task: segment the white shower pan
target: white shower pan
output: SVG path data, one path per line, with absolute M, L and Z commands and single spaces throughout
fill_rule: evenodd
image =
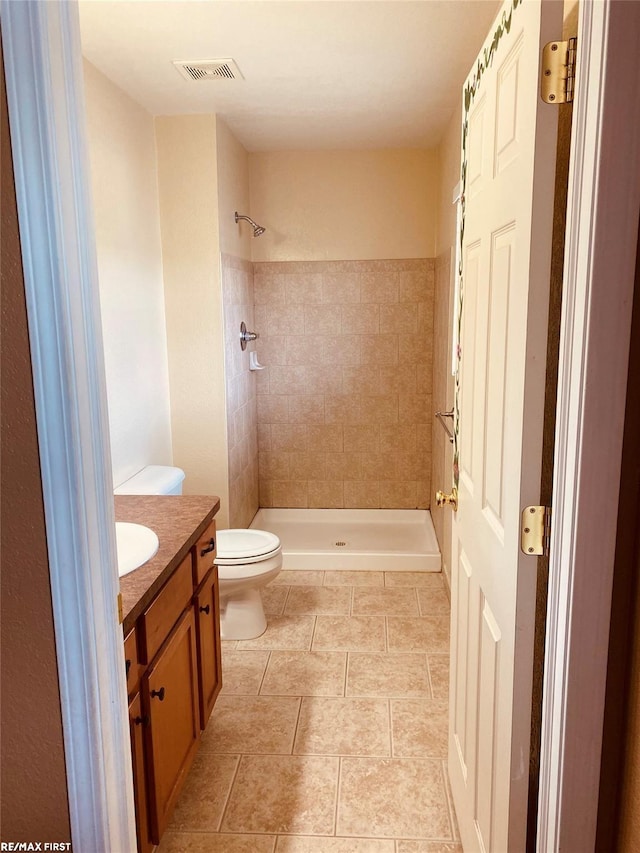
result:
M 441 568 L 440 553 L 430 513 L 426 510 L 273 509 L 261 508 L 249 526 L 275 533 L 281 540 L 284 569 L 314 570 L 413 571 L 438 572 Z

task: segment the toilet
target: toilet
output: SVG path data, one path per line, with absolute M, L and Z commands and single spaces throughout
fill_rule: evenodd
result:
M 229 640 L 253 639 L 265 632 L 267 625 L 261 598 L 260 589 L 276 577 L 282 567 L 282 554 L 280 539 L 270 532 L 253 529 L 230 529 L 217 531 L 217 554 L 215 562 L 218 568 L 221 618 L 221 638 Z M 115 495 L 180 495 L 185 474 L 180 468 L 169 466 L 147 466 L 113 490 Z
M 143 468 L 130 478 L 114 489 L 114 495 L 182 495 L 182 484 L 185 477 L 184 471 L 178 467 L 150 465 Z
M 282 569 L 282 553 L 280 540 L 274 533 L 256 529 L 230 529 L 217 531 L 217 554 L 215 563 L 218 567 L 221 619 L 221 638 L 229 640 L 254 639 L 266 631 L 267 623 L 263 608 L 260 589 L 275 578 Z

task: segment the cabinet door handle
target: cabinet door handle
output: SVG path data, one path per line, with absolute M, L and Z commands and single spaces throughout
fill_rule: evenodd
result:
M 139 716 L 135 717 L 133 721 L 135 725 L 142 725 L 146 727 L 149 725 L 150 719 L 148 715 L 145 715 L 141 717 Z
M 214 551 L 216 546 L 215 544 L 215 540 L 211 537 L 209 545 L 200 552 L 201 556 L 202 557 L 203 557 L 208 553 L 210 553 Z
M 125 664 L 126 674 L 127 679 L 128 677 L 131 665 L 131 661 L 130 659 L 126 659 Z
M 207 604 L 206 606 L 201 606 L 199 607 L 199 611 L 208 615 L 210 611 L 210 605 Z
M 165 697 L 165 687 L 161 687 L 160 690 L 152 690 L 150 695 L 153 698 L 157 696 L 161 702 L 162 701 L 163 701 Z

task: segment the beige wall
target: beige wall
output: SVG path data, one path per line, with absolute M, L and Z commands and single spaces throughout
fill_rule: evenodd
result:
M 241 214 L 250 215 L 249 170 L 249 158 L 247 152 L 231 132 L 223 120 L 216 117 L 216 143 L 218 174 L 218 204 L 220 243 L 221 252 L 246 260 L 251 260 L 252 242 L 252 227 L 246 222 L 236 223 L 234 215 L 237 210 Z
M 229 527 L 248 527 L 259 507 L 258 482 L 258 440 L 256 388 L 256 373 L 249 370 L 249 354 L 256 344 L 250 343 L 245 351 L 241 349 L 239 335 L 240 324 L 243 320 L 250 331 L 254 329 L 254 282 L 253 265 L 249 262 L 224 254 L 222 258 L 222 279 L 225 332 L 225 366 L 227 433 L 229 461 Z
M 456 205 L 452 203 L 454 189 L 460 182 L 461 125 L 462 105 L 460 99 L 454 109 L 452 115 L 437 151 L 438 165 L 438 208 L 436 228 L 436 256 L 442 255 L 453 245 L 456 225 Z
M 267 228 L 267 232 L 252 243 L 253 261 L 360 260 L 434 257 L 438 190 L 436 151 L 422 150 L 346 151 L 263 152 L 250 154 L 251 216 Z
M 258 490 L 258 463 L 256 385 L 255 373 L 249 370 L 249 351 L 255 347 L 252 343 L 244 352 L 240 346 L 240 325 L 243 320 L 250 331 L 254 329 L 254 287 L 253 266 L 251 262 L 252 227 L 246 222 L 235 223 L 234 212 L 249 215 L 249 171 L 248 154 L 221 119 L 216 118 L 216 145 L 218 192 L 218 202 L 222 287 L 221 291 L 224 320 L 225 371 L 229 506 L 229 527 L 248 527 L 259 507 Z
M 255 264 L 255 319 L 261 335 L 256 347 L 260 360 L 267 368 L 258 375 L 258 415 L 261 507 L 360 508 L 428 508 L 430 495 L 432 402 L 433 260 L 350 261 Z
M 437 256 L 435 266 L 433 369 L 433 411 L 451 411 L 454 401 L 454 381 L 451 370 L 454 275 L 456 232 L 456 205 L 452 203 L 453 191 L 460 179 L 460 104 L 457 104 L 438 150 L 439 176 L 437 235 Z M 451 491 L 452 484 L 453 447 L 440 423 L 434 420 L 432 452 L 433 468 L 433 490 Z M 451 510 L 447 508 L 439 509 L 432 503 L 432 516 L 442 556 L 442 567 L 450 586 L 451 572 Z
M 172 464 L 168 373 L 154 128 L 153 117 L 85 60 L 84 67 L 85 93 L 106 372 L 114 485 L 119 484 L 148 464 Z
M 171 413 L 174 462 L 186 471 L 185 494 L 217 494 L 221 499 L 220 526 L 228 526 L 228 465 L 225 404 L 224 342 L 217 201 L 216 116 L 156 117 L 156 135 L 158 155 L 158 173 L 171 398 Z
M 1 152 L 2 162 L 1 254 L 2 258 L 1 325 L 1 453 L 2 514 L 1 533 L 2 568 L 0 606 L 2 704 L 1 709 L 1 809 L 2 839 L 8 841 L 70 841 L 70 831 L 62 725 L 48 563 L 27 324 L 4 83 L 3 75 L 0 85 L 2 99 Z

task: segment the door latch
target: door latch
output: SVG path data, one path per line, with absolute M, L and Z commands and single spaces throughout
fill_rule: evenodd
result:
M 450 494 L 446 494 L 440 490 L 437 491 L 435 497 L 437 506 L 440 507 L 450 506 L 456 513 L 458 506 L 458 492 L 456 487 L 454 486 Z

